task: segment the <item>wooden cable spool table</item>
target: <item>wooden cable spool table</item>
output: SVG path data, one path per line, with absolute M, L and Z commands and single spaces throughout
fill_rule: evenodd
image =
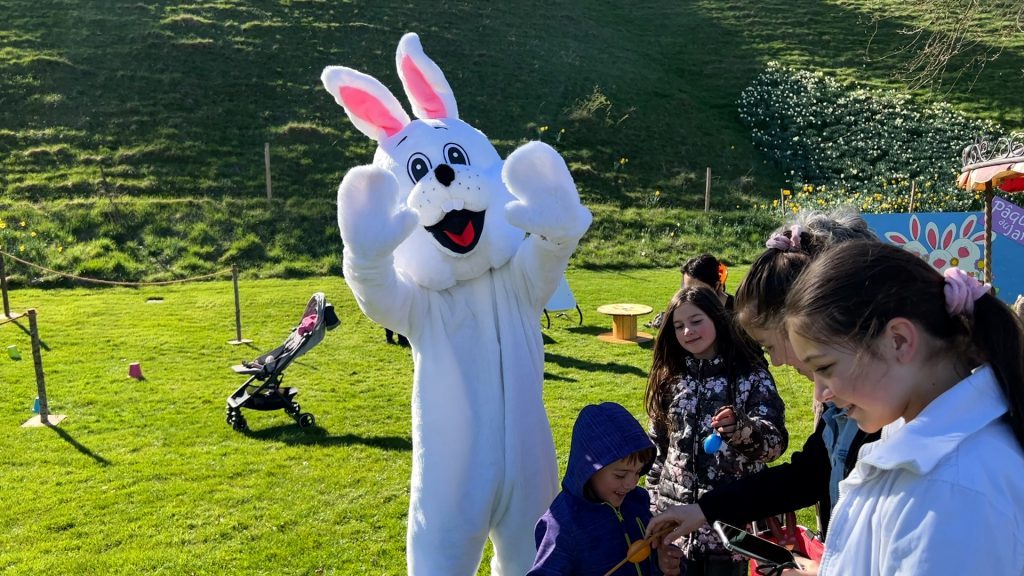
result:
M 605 342 L 625 344 L 636 344 L 652 341 L 653 335 L 637 331 L 637 317 L 651 313 L 653 309 L 647 305 L 624 303 L 602 305 L 596 309 L 599 313 L 612 316 L 613 326 L 612 332 L 600 334 L 598 338 Z

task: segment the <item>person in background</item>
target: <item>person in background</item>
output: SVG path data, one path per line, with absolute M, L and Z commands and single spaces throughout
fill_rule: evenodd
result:
M 705 253 L 691 259 L 684 263 L 681 268 L 682 279 L 681 287 L 685 288 L 697 286 L 703 286 L 712 289 L 716 294 L 725 308 L 730 311 L 734 309 L 734 297 L 726 292 L 726 283 L 728 276 L 728 268 L 713 255 Z
M 785 423 L 785 409 L 762 355 L 738 329 L 716 293 L 705 287 L 681 289 L 670 301 L 655 346 L 645 401 L 658 454 L 647 481 L 654 509 L 659 512 L 681 504 L 693 504 L 706 492 L 763 469 L 786 450 L 788 439 Z M 729 553 L 708 526 L 700 527 L 682 543 L 687 576 L 746 576 L 747 559 Z M 705 439 L 721 445 L 712 449 Z
M 862 430 L 872 433 L 886 427 L 886 437 L 863 448 L 854 470 L 840 485 L 841 498 L 835 509 L 819 573 L 825 576 L 836 574 L 1024 574 L 1024 328 L 1019 318 L 984 285 L 956 267 L 940 272 L 914 254 L 888 244 L 852 242 L 837 246 L 811 264 L 787 296 L 785 318 L 792 350 L 813 375 L 815 398 L 844 408 Z
M 685 288 L 701 286 L 712 289 L 719 298 L 726 309 L 732 311 L 734 307 L 734 297 L 726 292 L 726 283 L 728 276 L 728 268 L 713 255 L 705 253 L 686 261 L 680 269 L 681 275 L 681 288 Z M 660 328 L 665 314 L 660 311 L 646 326 L 653 328 Z

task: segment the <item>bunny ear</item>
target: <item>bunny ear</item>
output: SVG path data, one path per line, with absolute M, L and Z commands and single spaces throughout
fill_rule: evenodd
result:
M 921 231 L 920 222 L 917 216 L 911 216 L 911 221 L 910 225 L 911 235 L 914 240 L 919 240 Z
M 925 231 L 926 237 L 929 247 L 933 250 L 938 250 L 940 247 L 938 235 L 938 228 L 934 222 L 929 222 L 926 226 Z
M 977 222 L 977 215 L 972 215 L 967 218 L 963 221 L 961 228 L 960 236 L 964 238 L 968 238 L 971 234 Z
M 889 241 L 895 244 L 902 246 L 908 243 L 908 239 L 900 233 L 896 232 L 886 232 L 884 235 Z
M 414 33 L 407 33 L 400 40 L 396 55 L 396 65 L 407 96 L 412 106 L 413 114 L 419 119 L 458 118 L 458 109 L 452 90 L 439 67 L 424 53 L 418 36 Z
M 355 127 L 361 132 L 379 143 L 402 130 L 410 122 L 410 118 L 390 91 L 375 78 L 346 67 L 331 66 L 324 69 L 321 79 L 325 87 L 334 97 L 337 103 L 343 107 Z
M 942 235 L 941 249 L 948 249 L 952 243 L 956 235 L 957 228 L 955 223 L 950 223 Z

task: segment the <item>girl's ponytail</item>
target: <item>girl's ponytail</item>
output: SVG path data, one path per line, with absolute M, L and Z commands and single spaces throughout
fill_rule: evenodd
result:
M 973 318 L 971 329 L 971 340 L 974 347 L 982 356 L 981 360 L 988 362 L 995 373 L 1001 389 L 1006 397 L 1009 407 L 1008 417 L 1018 443 L 1024 448 L 1024 323 L 1009 307 L 995 296 L 990 293 L 982 296 L 974 304 Z

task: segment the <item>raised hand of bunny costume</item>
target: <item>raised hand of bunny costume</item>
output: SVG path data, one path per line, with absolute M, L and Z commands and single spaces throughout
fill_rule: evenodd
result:
M 374 166 L 355 167 L 347 173 L 339 189 L 338 220 L 342 236 L 349 239 L 351 245 L 346 244 L 353 255 L 357 254 L 369 260 L 379 259 L 393 252 L 410 234 L 418 223 L 418 216 L 405 206 L 397 182 L 390 172 Z
M 339 224 L 344 245 L 344 275 L 363 312 L 374 321 L 409 337 L 415 362 L 412 407 L 413 460 L 409 510 L 407 566 L 410 574 L 475 575 L 487 537 L 494 546 L 491 574 L 520 576 L 529 570 L 535 554 L 533 527 L 557 493 L 557 463 L 542 394 L 544 353 L 538 317 L 562 276 L 570 256 L 591 221 L 590 213 L 582 206 L 564 161 L 552 148 L 538 142 L 525 145 L 503 161 L 484 134 L 459 119 L 456 101 L 442 71 L 423 52 L 416 34 L 406 34 L 399 43 L 395 62 L 416 119 L 411 121 L 393 95 L 377 80 L 349 68 L 329 66 L 322 75 L 323 83 L 359 130 L 378 143 L 373 166 L 352 168 L 339 187 Z
M 512 225 L 532 234 L 538 235 L 554 243 L 577 242 L 590 225 L 592 217 L 589 211 L 581 205 L 575 185 L 564 161 L 553 148 L 541 142 L 531 142 L 514 151 L 505 162 L 503 177 L 510 191 L 518 199 L 506 206 L 507 219 Z

